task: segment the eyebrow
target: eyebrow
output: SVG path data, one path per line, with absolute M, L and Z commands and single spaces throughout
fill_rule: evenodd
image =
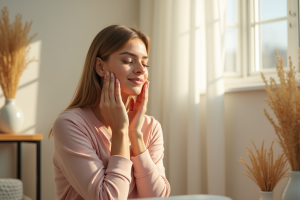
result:
M 139 57 L 138 56 L 130 52 L 125 52 L 118 54 L 120 55 L 127 54 L 135 57 Z M 144 56 L 141 58 L 148 59 L 148 56 Z

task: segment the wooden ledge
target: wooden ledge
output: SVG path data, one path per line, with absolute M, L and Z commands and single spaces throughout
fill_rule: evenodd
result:
M 19 140 L 26 141 L 39 141 L 43 140 L 43 134 L 23 134 L 7 133 L 0 133 L 0 141 L 21 141 Z

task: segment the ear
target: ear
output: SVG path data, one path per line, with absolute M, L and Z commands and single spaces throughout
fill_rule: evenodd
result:
M 104 77 L 105 73 L 106 72 L 104 67 L 105 63 L 104 62 L 101 58 L 97 57 L 96 57 L 94 65 L 94 68 L 96 72 L 99 76 Z

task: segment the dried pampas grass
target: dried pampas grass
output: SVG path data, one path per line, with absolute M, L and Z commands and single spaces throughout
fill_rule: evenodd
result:
M 280 86 L 276 83 L 274 78 L 270 78 L 270 83 L 269 85 L 265 77 L 262 72 L 262 77 L 265 84 L 265 89 L 270 99 L 266 99 L 270 107 L 273 111 L 278 121 L 277 125 L 275 122 L 265 109 L 264 111 L 265 115 L 273 126 L 278 137 L 278 141 L 283 150 L 283 151 L 287 158 L 290 165 L 292 171 L 300 171 L 300 95 L 297 84 L 295 67 L 292 67 L 292 62 L 290 57 L 289 60 L 289 71 L 285 72 L 283 68 L 283 63 L 276 50 L 276 53 L 279 63 L 277 63 L 277 68 L 278 76 L 280 80 Z M 298 66 L 299 73 L 300 71 L 300 47 L 298 50 L 299 59 Z
M 0 85 L 3 91 L 5 98 L 14 98 L 17 90 L 19 80 L 22 73 L 28 64 L 35 60 L 27 60 L 27 55 L 29 50 L 28 46 L 36 34 L 28 38 L 28 34 L 30 30 L 32 22 L 26 22 L 24 26 L 21 21 L 23 17 L 19 14 L 17 14 L 13 23 L 10 23 L 9 17 L 9 13 L 6 7 L 1 10 L 0 23 Z
M 287 167 L 287 160 L 283 153 L 278 156 L 274 163 L 273 152 L 273 146 L 274 140 L 267 154 L 267 149 L 264 149 L 264 140 L 263 142 L 260 151 L 256 146 L 252 140 L 252 144 L 254 145 L 257 155 L 256 157 L 254 153 L 249 147 L 245 147 L 250 151 L 247 153 L 250 159 L 252 166 L 249 165 L 243 157 L 239 161 L 244 164 L 248 168 L 247 173 L 242 173 L 255 182 L 259 187 L 261 191 L 273 191 L 275 187 L 280 180 L 287 175 L 288 168 Z

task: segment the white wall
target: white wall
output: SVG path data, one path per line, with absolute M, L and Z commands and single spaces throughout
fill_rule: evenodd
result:
M 34 63 L 28 66 L 21 78 L 16 98 L 17 105 L 23 110 L 25 117 L 25 123 L 22 132 L 31 133 L 42 133 L 44 136 L 41 155 L 42 159 L 42 200 L 54 199 L 55 187 L 54 189 L 52 158 L 53 150 L 53 139 L 48 140 L 47 137 L 51 125 L 61 110 L 65 108 L 70 101 L 76 87 L 90 43 L 96 34 L 105 27 L 112 24 L 122 24 L 132 26 L 138 25 L 139 5 L 138 0 L 114 0 L 82 1 L 78 0 L 50 1 L 29 0 L 25 1 L 19 0 L 0 0 L 0 10 L 6 5 L 10 13 L 11 20 L 13 20 L 15 15 L 19 13 L 23 15 L 23 20 L 28 21 L 33 20 L 31 33 L 39 33 L 32 43 L 32 49 L 31 54 L 40 60 L 40 63 Z M 24 144 L 22 150 L 22 176 L 24 187 L 24 193 L 34 200 L 36 192 L 35 177 L 35 145 L 31 144 Z M 15 145 L 11 144 L 0 144 L 0 178 L 16 177 L 16 167 Z M 0 89 L 0 108 L 4 103 L 4 97 Z
M 254 182 L 241 173 L 246 173 L 247 169 L 239 160 L 242 156 L 250 164 L 250 160 L 247 154 L 246 146 L 247 146 L 254 150 L 251 140 L 253 140 L 257 147 L 261 147 L 262 141 L 265 140 L 265 148 L 269 149 L 272 141 L 276 138 L 274 130 L 272 126 L 264 115 L 263 109 L 265 109 L 269 112 L 270 116 L 274 117 L 272 110 L 270 110 L 264 99 L 268 97 L 265 90 L 257 90 L 251 91 L 226 93 L 224 98 L 225 116 L 226 152 L 226 196 L 230 197 L 234 200 L 250 200 L 259 199 L 259 187 Z M 201 95 L 200 99 L 201 109 L 201 140 L 206 142 L 206 100 L 205 95 Z M 274 200 L 280 200 L 281 193 L 287 181 L 286 177 L 279 182 L 274 191 Z M 203 183 L 206 183 L 206 157 L 205 144 L 202 144 L 202 155 L 200 155 L 202 160 L 202 171 Z M 282 151 L 277 142 L 275 141 L 273 148 L 274 152 L 274 157 L 277 157 Z M 207 186 L 202 184 L 202 189 L 203 193 L 207 193 Z
M 238 161 L 243 156 L 249 164 L 250 161 L 247 152 L 246 146 L 249 146 L 252 150 L 254 148 L 250 140 L 253 140 L 257 147 L 261 147 L 262 141 L 265 140 L 265 148 L 269 149 L 270 146 L 273 139 L 277 138 L 274 129 L 267 119 L 264 114 L 263 109 L 267 109 L 271 116 L 274 117 L 273 113 L 269 108 L 267 104 L 264 100 L 267 96 L 266 90 L 257 90 L 259 91 L 254 91 L 230 93 L 225 94 L 225 120 L 226 142 L 226 194 L 235 200 L 248 200 L 259 199 L 259 189 L 254 182 L 244 175 L 240 174 L 247 171 L 246 167 Z M 287 178 L 283 178 L 275 188 L 274 193 L 274 200 L 279 200 L 280 195 L 286 183 Z M 277 142 L 275 142 L 273 148 L 275 157 L 282 151 Z

